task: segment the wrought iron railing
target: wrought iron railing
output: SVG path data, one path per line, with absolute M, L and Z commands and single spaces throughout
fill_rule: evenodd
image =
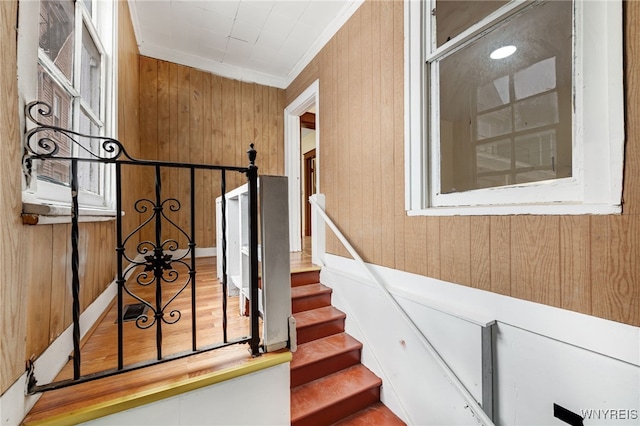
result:
M 43 102 L 32 102 L 25 107 L 25 117 L 36 126 L 26 133 L 24 161 L 25 174 L 30 177 L 34 161 L 68 161 L 70 166 L 71 222 L 72 322 L 73 350 L 73 378 L 39 385 L 34 374 L 33 362 L 29 367 L 28 393 L 34 393 L 57 389 L 224 347 L 231 345 L 249 343 L 253 357 L 260 354 L 258 298 L 258 234 L 257 187 L 258 169 L 255 164 L 256 152 L 252 143 L 248 152 L 249 166 L 241 167 L 144 160 L 131 157 L 119 140 L 106 137 L 88 135 L 46 124 L 35 115 L 46 118 L 51 116 L 51 107 Z M 226 193 L 227 172 L 237 172 L 247 175 L 249 200 L 249 225 L 250 335 L 230 340 L 227 334 L 227 281 L 226 262 L 223 262 L 222 295 L 223 337 L 221 342 L 204 346 L 198 345 L 196 305 L 196 201 L 195 170 L 220 171 L 220 194 Z M 117 273 L 116 277 L 118 318 L 117 323 L 117 368 L 82 375 L 81 341 L 80 328 L 79 213 L 78 195 L 79 191 L 78 165 L 85 162 L 112 165 L 115 169 L 115 204 Z M 140 302 L 150 313 L 140 313 L 135 320 L 136 326 L 145 330 L 155 326 L 156 352 L 158 359 L 125 365 L 124 356 L 123 308 L 125 295 Z M 139 199 L 128 207 L 147 217 L 126 236 L 123 230 L 123 183 L 122 168 L 140 166 L 153 168 L 155 176 L 153 197 Z M 179 353 L 163 355 L 163 326 L 177 323 L 182 317 L 180 310 L 172 308 L 172 303 L 187 288 L 191 288 L 191 349 Z M 181 210 L 181 202 L 176 198 L 163 195 L 161 172 L 166 169 L 189 170 L 190 196 L 190 221 L 188 230 L 183 229 L 166 213 Z M 176 293 L 167 300 L 163 300 L 163 287 L 177 283 L 180 273 L 176 269 L 180 264 L 182 269 L 186 268 L 188 277 L 178 285 Z M 155 300 L 146 300 L 135 293 L 134 286 L 155 286 Z M 154 227 L 153 237 L 135 243 L 136 238 L 147 225 Z M 79 141 L 98 140 L 101 149 L 96 153 Z M 163 228 L 169 226 L 180 238 L 164 238 Z M 70 155 L 73 150 L 61 149 L 61 140 L 83 155 Z M 226 223 L 226 207 L 222 207 L 222 224 Z M 223 257 L 226 256 L 226 236 L 223 235 Z M 185 249 L 181 249 L 178 239 L 187 241 Z M 127 254 L 133 244 L 136 255 Z

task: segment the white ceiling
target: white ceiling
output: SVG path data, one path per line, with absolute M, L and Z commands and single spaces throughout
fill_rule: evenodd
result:
M 198 68 L 226 77 L 283 88 L 287 87 L 355 11 L 364 0 L 128 0 L 140 54 Z

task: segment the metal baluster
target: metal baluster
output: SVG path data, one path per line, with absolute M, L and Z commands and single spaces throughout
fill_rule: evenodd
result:
M 250 341 L 252 356 L 259 356 L 259 321 L 258 280 L 258 246 L 257 187 L 258 169 L 255 165 L 255 160 L 257 153 L 254 148 L 254 144 L 250 144 L 250 148 L 247 152 L 250 164 L 247 172 L 249 192 L 249 253 L 250 275 L 250 306 L 251 339 Z
M 116 171 L 116 231 L 117 245 L 116 249 L 117 255 L 117 303 L 118 307 L 117 311 L 118 315 L 118 369 L 123 369 L 123 287 L 125 283 L 125 279 L 123 275 L 123 262 L 124 250 L 122 235 L 122 212 L 121 169 L 121 164 L 117 162 L 115 167 Z
M 78 240 L 79 236 L 78 221 L 78 161 L 74 159 L 71 163 L 71 234 L 72 254 L 71 258 L 72 268 L 72 300 L 73 332 L 72 330 L 74 354 L 73 358 L 74 376 L 74 381 L 80 377 L 80 366 L 81 362 L 80 345 L 80 306 L 79 293 L 80 289 L 79 276 L 79 257 Z
M 226 174 L 224 168 L 221 172 L 221 190 L 222 194 L 221 203 L 221 211 L 222 219 L 221 217 L 222 249 L 222 289 L 223 329 L 223 342 L 227 344 L 227 234 L 226 227 L 227 223 L 226 218 Z
M 162 263 L 163 254 L 162 241 L 162 209 L 160 165 L 155 165 L 155 204 L 154 209 L 155 219 L 155 224 L 154 273 L 156 281 L 156 292 L 155 296 L 156 308 L 156 333 L 157 355 L 158 360 L 162 360 L 162 320 L 163 316 L 162 297 L 162 282 L 164 269 Z
M 189 273 L 191 285 L 191 298 L 192 320 L 192 350 L 197 351 L 196 308 L 196 255 L 195 251 L 196 245 L 195 241 L 196 237 L 195 210 L 195 170 L 192 166 L 190 170 L 191 196 L 191 210 L 190 214 L 191 226 L 191 236 L 189 244 L 189 248 L 191 256 L 191 265 Z

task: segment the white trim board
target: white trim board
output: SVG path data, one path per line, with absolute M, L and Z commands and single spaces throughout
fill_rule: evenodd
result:
M 475 323 L 482 323 L 492 319 L 505 324 L 613 358 L 640 367 L 640 328 L 588 315 L 510 297 L 440 280 L 376 265 L 369 265 L 387 286 L 390 292 L 399 299 L 405 299 Z M 326 271 L 360 281 L 373 287 L 355 261 L 326 253 Z
M 320 117 L 319 80 L 316 80 L 293 101 L 287 106 L 284 112 L 285 154 L 285 174 L 288 178 L 289 189 L 290 251 L 297 252 L 302 250 L 301 243 L 301 179 L 300 160 L 301 156 L 300 147 L 300 116 L 306 112 L 311 106 L 315 105 L 316 111 L 316 130 L 315 134 L 316 140 L 316 192 L 320 194 L 320 175 L 321 171 L 320 156 Z

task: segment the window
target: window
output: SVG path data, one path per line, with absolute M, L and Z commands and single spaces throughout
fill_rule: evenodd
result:
M 51 106 L 51 115 L 38 117 L 43 123 L 95 136 L 109 136 L 114 134 L 113 91 L 114 13 L 114 2 L 94 2 L 86 0 L 42 0 L 20 2 L 18 77 L 22 104 L 37 100 L 45 102 Z M 36 161 L 24 184 L 23 201 L 28 203 L 65 204 L 70 201 L 70 166 L 68 161 Z M 100 208 L 111 208 L 110 167 L 96 163 L 80 162 L 78 167 L 79 201 L 82 205 Z M 100 141 L 83 138 L 79 140 L 82 149 L 54 132 L 48 135 L 58 144 L 60 154 L 86 157 L 90 155 L 84 149 L 99 153 L 101 149 Z
M 567 1 L 474 1 L 434 0 L 426 2 L 408 2 L 406 8 L 407 118 L 406 122 L 407 208 L 410 214 L 509 214 L 522 213 L 549 214 L 620 213 L 623 151 L 622 40 L 622 14 L 620 1 L 575 2 Z

